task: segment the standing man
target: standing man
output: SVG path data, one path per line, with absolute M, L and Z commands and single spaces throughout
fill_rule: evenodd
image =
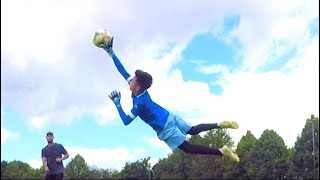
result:
M 68 158 L 70 156 L 69 155 L 65 149 L 61 144 L 55 143 L 53 141 L 54 137 L 52 132 L 50 130 L 46 135 L 46 140 L 47 138 L 48 145 L 43 148 L 42 151 L 42 161 L 46 174 L 45 179 L 47 180 L 51 179 L 56 180 L 62 180 L 64 175 L 64 167 L 62 161 Z

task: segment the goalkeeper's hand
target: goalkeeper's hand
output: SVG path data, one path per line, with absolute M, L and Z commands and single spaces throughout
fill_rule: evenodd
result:
M 109 96 L 109 97 L 113 102 L 116 106 L 117 108 L 121 106 L 120 103 L 121 97 L 121 93 L 116 91 L 112 91 Z
M 109 54 L 110 56 L 113 52 L 113 48 L 112 50 L 113 46 L 113 41 L 114 37 L 112 37 L 110 41 L 107 45 L 103 44 L 102 44 L 99 46 L 106 50 Z

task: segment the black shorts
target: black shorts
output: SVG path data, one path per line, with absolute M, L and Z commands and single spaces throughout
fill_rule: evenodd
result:
M 51 174 L 46 174 L 45 179 L 46 180 L 63 180 L 64 174 L 62 173 L 58 173 L 60 174 L 53 174 L 49 175 Z

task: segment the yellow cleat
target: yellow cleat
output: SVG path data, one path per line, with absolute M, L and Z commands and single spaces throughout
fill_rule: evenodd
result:
M 223 156 L 230 158 L 230 160 L 231 160 L 238 163 L 240 160 L 237 154 L 232 151 L 227 145 L 224 145 L 223 147 L 219 149 Z
M 238 129 L 239 127 L 238 123 L 234 121 L 222 121 L 219 125 L 219 127 L 224 128 Z

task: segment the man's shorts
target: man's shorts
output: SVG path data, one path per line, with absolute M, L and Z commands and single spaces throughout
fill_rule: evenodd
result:
M 177 149 L 186 139 L 186 136 L 187 132 L 191 129 L 192 125 L 186 122 L 181 118 L 171 113 L 170 113 L 168 117 L 167 121 L 164 126 L 164 127 L 161 131 L 157 133 L 159 139 L 163 141 L 173 150 Z

